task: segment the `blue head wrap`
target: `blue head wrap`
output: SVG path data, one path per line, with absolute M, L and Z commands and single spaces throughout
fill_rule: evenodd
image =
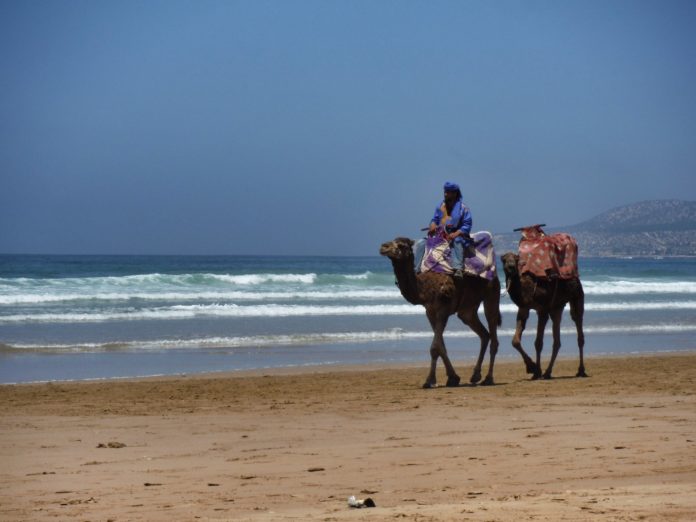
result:
M 459 191 L 460 193 L 460 188 L 458 184 L 451 182 L 447 181 L 449 182 L 445 182 L 444 187 L 444 191 Z

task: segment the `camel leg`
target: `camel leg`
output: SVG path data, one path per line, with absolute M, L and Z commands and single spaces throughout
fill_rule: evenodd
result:
M 584 304 L 584 296 L 580 296 L 578 299 L 570 302 L 570 315 L 576 326 L 577 334 L 577 340 L 579 351 L 579 365 L 576 377 L 588 377 L 585 371 L 584 362 L 584 335 L 583 326 Z
M 460 310 L 457 315 L 467 326 L 475 332 L 480 339 L 480 350 L 478 359 L 471 378 L 470 382 L 474 384 L 481 380 L 481 372 L 482 364 L 490 337 L 488 332 L 478 317 L 477 310 L 471 307 L 464 310 Z
M 539 369 L 524 350 L 521 341 L 522 334 L 526 326 L 526 323 L 529 316 L 529 308 L 518 308 L 518 312 L 516 320 L 516 329 L 512 341 L 512 345 L 521 355 L 525 364 L 527 374 L 528 373 L 538 377 L 540 373 Z
M 438 357 L 441 357 L 445 366 L 447 377 L 447 386 L 458 386 L 460 379 L 453 367 L 447 353 L 444 341 L 443 335 L 449 316 L 439 317 L 436 314 L 427 312 L 427 315 L 434 333 L 434 335 L 430 350 L 431 360 L 431 366 L 429 374 L 422 388 L 431 388 L 436 386 L 436 367 Z
M 437 382 L 436 376 L 436 372 L 437 360 L 440 354 L 439 344 L 443 342 L 441 333 L 439 336 L 435 327 L 433 327 L 434 333 L 433 339 L 431 343 L 430 352 L 431 360 L 430 371 L 427 378 L 425 383 L 423 384 L 423 388 L 432 388 L 436 386 Z
M 533 375 L 532 379 L 537 380 L 541 375 L 541 355 L 543 348 L 543 341 L 545 328 L 549 318 L 548 312 L 538 312 L 537 313 L 538 318 L 537 327 L 537 332 L 534 344 L 536 353 L 536 360 L 537 372 Z
M 499 306 L 500 293 L 496 291 L 494 298 L 484 301 L 484 313 L 486 318 L 490 340 L 489 348 L 490 350 L 490 359 L 488 372 L 481 385 L 494 385 L 494 380 L 493 376 L 495 360 L 498 351 L 499 343 L 497 335 L 497 328 L 501 322 Z
M 551 379 L 553 367 L 561 346 L 560 335 L 560 328 L 563 311 L 563 307 L 551 311 L 551 315 L 553 336 L 553 345 L 551 359 L 547 368 L 543 376 L 544 379 Z

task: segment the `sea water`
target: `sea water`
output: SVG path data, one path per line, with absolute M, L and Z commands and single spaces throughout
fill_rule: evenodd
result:
M 389 259 L 378 257 L 135 256 L 52 256 L 0 255 L 0 383 L 129 377 L 317 365 L 428 362 L 432 334 L 422 306 L 409 305 L 399 294 Z M 580 258 L 580 273 L 586 295 L 585 314 L 586 356 L 696 350 L 696 258 L 635 259 Z M 456 318 L 451 318 L 444 338 L 455 366 L 470 365 L 478 354 L 478 338 Z M 509 343 L 515 326 L 516 308 L 504 292 L 501 298 L 500 358 L 519 357 Z M 566 307 L 562 328 L 562 356 L 577 357 L 576 332 Z M 522 343 L 532 353 L 536 319 L 532 313 Z M 547 328 L 545 356 L 551 351 L 550 324 Z

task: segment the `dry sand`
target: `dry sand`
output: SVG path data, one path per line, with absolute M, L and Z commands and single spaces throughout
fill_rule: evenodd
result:
M 103 382 L 0 386 L 0 520 L 164 521 L 179 520 L 637 520 L 696 520 L 696 353 L 682 355 L 587 359 L 588 379 L 574 379 L 575 360 L 560 360 L 553 381 L 529 381 L 520 362 L 500 364 L 496 371 L 497 386 L 421 389 L 427 366 L 393 368 L 353 368 Z M 350 509 L 346 503 L 350 495 L 373 498 L 376 509 Z

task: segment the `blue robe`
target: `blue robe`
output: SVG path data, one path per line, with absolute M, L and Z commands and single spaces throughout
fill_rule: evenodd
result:
M 451 215 L 446 216 L 446 208 L 444 200 L 435 210 L 434 216 L 431 221 L 438 226 L 444 226 L 447 233 L 451 233 L 460 230 L 466 237 L 460 236 L 455 238 L 455 242 L 467 246 L 470 242 L 469 236 L 472 226 L 472 220 L 471 213 L 468 207 L 459 198 L 454 205 Z

